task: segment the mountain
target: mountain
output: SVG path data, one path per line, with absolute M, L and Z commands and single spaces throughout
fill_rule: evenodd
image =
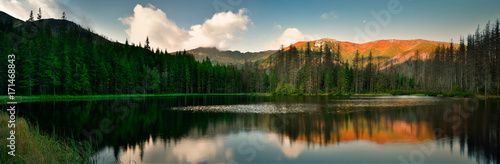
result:
M 104 36 L 96 34 L 89 28 L 85 28 L 73 22 L 68 20 L 58 19 L 52 19 L 54 18 L 36 20 L 32 22 L 24 21 L 15 18 L 8 14 L 4 12 L 0 11 L 0 18 L 1 28 L 7 31 L 10 29 L 15 29 L 21 33 L 9 33 L 8 36 L 10 39 L 11 43 L 15 45 L 20 42 L 22 37 L 29 38 L 34 37 L 33 33 L 34 34 L 41 30 L 45 30 L 53 35 L 57 35 L 63 33 L 70 32 L 72 37 L 82 37 L 91 39 L 95 43 L 117 43 L 111 41 Z
M 245 52 L 245 53 L 238 51 L 221 51 L 216 48 L 210 48 L 201 47 L 191 50 L 187 52 L 190 53 L 194 55 L 195 59 L 199 61 L 203 60 L 207 57 L 209 57 L 212 62 L 223 64 L 228 64 L 232 63 L 237 65 L 244 64 L 245 60 L 252 62 L 263 60 L 268 56 L 276 52 L 275 50 L 256 52 Z
M 292 44 L 295 47 L 300 51 L 305 51 L 308 42 L 312 50 L 315 51 L 319 51 L 320 47 L 327 45 L 331 48 L 332 52 L 337 50 L 337 48 L 340 44 L 340 56 L 344 61 L 348 60 L 349 62 L 353 61 L 356 51 L 359 51 L 360 55 L 366 58 L 369 54 L 371 52 L 376 63 L 380 65 L 379 69 L 384 69 L 392 63 L 394 66 L 416 58 L 415 54 L 418 49 L 419 53 L 420 60 L 427 60 L 432 56 L 432 52 L 440 45 L 445 45 L 445 47 L 449 47 L 451 43 L 425 40 L 421 39 L 411 40 L 397 40 L 393 39 L 387 40 L 380 40 L 364 43 L 361 44 L 343 41 L 338 41 L 334 39 L 325 38 L 320 40 L 310 41 L 303 41 Z M 458 48 L 459 44 L 454 44 L 454 48 Z M 285 51 L 289 50 L 290 46 L 284 48 Z M 260 61 L 263 63 L 267 63 L 269 61 Z M 277 54 L 272 54 L 273 56 Z

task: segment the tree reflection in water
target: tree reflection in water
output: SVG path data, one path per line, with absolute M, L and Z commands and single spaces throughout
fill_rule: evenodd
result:
M 148 146 L 161 144 L 164 152 L 157 154 L 157 158 L 171 158 L 167 154 L 184 156 L 183 161 L 190 162 L 215 161 L 219 158 L 238 160 L 237 153 L 238 145 L 230 145 L 226 139 L 239 134 L 263 136 L 267 142 L 278 142 L 284 155 L 292 159 L 297 158 L 303 150 L 355 141 L 366 141 L 374 144 L 385 145 L 401 143 L 417 145 L 431 140 L 438 145 L 449 145 L 452 152 L 455 141 L 459 143 L 460 154 L 465 154 L 481 163 L 500 163 L 499 138 L 500 125 L 499 118 L 500 100 L 479 100 L 478 108 L 471 112 L 456 106 L 464 103 L 466 99 L 423 98 L 405 97 L 394 98 L 382 97 L 341 98 L 337 97 L 297 97 L 253 96 L 181 96 L 142 99 L 138 100 L 126 99 L 90 101 L 44 102 L 30 102 L 20 104 L 20 115 L 39 125 L 42 130 L 50 134 L 54 131 L 58 135 L 65 137 L 74 137 L 80 140 L 89 140 L 81 132 L 99 128 L 102 119 L 109 119 L 114 129 L 109 133 L 103 134 L 102 141 L 97 144 L 101 155 L 112 154 L 117 161 L 129 152 L 140 151 L 141 162 Z M 126 117 L 109 109 L 113 105 L 120 104 L 128 107 L 131 101 L 135 104 Z M 216 149 L 225 149 L 222 153 L 211 154 Z M 443 133 L 435 133 L 436 129 L 442 130 Z M 167 152 L 168 147 L 173 149 Z M 153 152 L 149 156 L 155 156 Z

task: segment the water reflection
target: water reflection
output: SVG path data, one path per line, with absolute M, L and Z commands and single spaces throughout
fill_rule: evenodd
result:
M 420 160 L 426 163 L 500 163 L 499 138 L 500 124 L 498 120 L 500 100 L 480 100 L 472 105 L 470 100 L 422 97 L 353 97 L 349 98 L 327 97 L 219 96 L 185 96 L 138 99 L 125 99 L 94 101 L 23 103 L 21 115 L 37 122 L 41 128 L 50 133 L 54 131 L 61 136 L 76 136 L 82 140 L 90 138 L 81 132 L 84 131 L 100 141 L 96 143 L 100 150 L 95 158 L 102 163 L 131 162 L 158 163 L 173 162 L 191 163 L 264 162 L 329 162 L 358 162 L 399 163 L 405 160 Z M 432 151 L 422 152 L 423 158 L 411 156 L 426 146 Z M 102 129 L 103 119 L 111 125 L 112 130 L 108 131 Z M 474 108 L 465 108 L 464 103 L 468 106 Z

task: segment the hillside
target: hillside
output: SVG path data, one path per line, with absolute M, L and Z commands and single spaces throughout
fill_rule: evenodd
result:
M 123 44 L 111 41 L 100 35 L 71 21 L 59 19 L 43 19 L 26 22 L 21 21 L 16 27 L 11 16 L 7 15 L 0 18 L 7 23 L 0 23 L 0 58 L 7 59 L 10 54 L 15 54 L 15 65 L 16 79 L 11 82 L 7 81 L 8 76 L 0 77 L 0 87 L 5 88 L 15 81 L 17 94 L 30 96 L 37 95 L 113 95 L 146 93 L 150 94 L 163 93 L 238 93 L 249 92 L 247 88 L 243 86 L 239 71 L 235 66 L 215 65 L 198 62 L 190 55 L 175 55 L 160 51 L 152 51 L 143 47 L 132 44 Z M 0 62 L 0 74 L 7 74 L 9 61 Z M 7 95 L 6 90 L 1 90 L 0 94 Z M 139 91 L 134 89 L 139 87 L 144 88 Z
M 23 23 L 24 22 L 20 20 L 16 18 L 15 18 L 4 12 L 0 11 L 0 23 L 6 23 L 13 24 L 13 26 L 17 26 Z
M 20 43 L 22 38 L 26 38 L 28 39 L 34 37 L 34 33 L 35 34 L 42 30 L 53 35 L 66 34 L 73 36 L 71 37 L 87 38 L 91 40 L 95 43 L 108 43 L 121 44 L 119 43 L 111 41 L 104 36 L 95 33 L 89 28 L 85 28 L 79 25 L 72 21 L 60 19 L 52 19 L 54 18 L 36 20 L 32 22 L 24 21 L 15 18 L 10 15 L 0 11 L 0 17 L 1 29 L 6 31 L 10 31 L 14 30 L 17 32 L 11 32 L 8 34 L 11 44 L 16 45 Z
M 200 61 L 205 59 L 206 57 L 210 58 L 212 62 L 223 64 L 228 64 L 232 63 L 237 65 L 242 64 L 244 64 L 245 60 L 247 60 L 251 62 L 262 60 L 266 57 L 276 52 L 275 50 L 256 52 L 245 52 L 245 53 L 238 51 L 221 51 L 215 48 L 208 48 L 201 47 L 191 50 L 189 50 L 188 53 L 193 54 L 196 60 Z
M 380 67 L 378 68 L 382 69 L 386 68 L 392 62 L 393 65 L 401 64 L 409 60 L 415 59 L 415 54 L 418 49 L 419 53 L 420 60 L 428 60 L 435 48 L 444 44 L 447 48 L 451 43 L 424 40 L 420 39 L 412 40 L 379 40 L 360 44 L 332 39 L 326 38 L 309 42 L 312 50 L 318 52 L 320 47 L 327 45 L 331 47 L 332 51 L 337 51 L 338 44 L 340 47 L 340 57 L 344 60 L 353 61 L 356 51 L 359 51 L 360 55 L 364 57 L 368 57 L 370 51 Z M 291 44 L 300 51 L 303 51 L 307 46 L 307 40 Z M 283 48 L 286 52 L 290 46 Z M 458 44 L 454 44 L 454 47 L 458 47 Z M 267 61 L 261 61 L 264 63 Z

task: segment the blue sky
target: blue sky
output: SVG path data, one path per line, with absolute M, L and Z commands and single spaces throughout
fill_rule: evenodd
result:
M 475 31 L 478 25 L 484 27 L 488 20 L 495 21 L 500 17 L 500 0 L 482 0 L 478 1 L 460 0 L 437 0 L 433 1 L 401 0 L 355 0 L 351 1 L 331 0 L 287 0 L 185 0 L 181 1 L 165 0 L 152 0 L 148 1 L 128 0 L 124 1 L 112 0 L 107 1 L 97 0 L 59 0 L 23 1 L 1 0 L 0 9 L 21 19 L 26 19 L 27 14 L 23 15 L 26 11 L 36 10 L 39 5 L 48 17 L 59 17 L 58 12 L 65 11 L 71 15 L 67 19 L 89 26 L 95 31 L 115 40 L 123 42 L 127 39 L 132 42 L 141 42 L 148 35 L 154 46 L 173 50 L 188 49 L 198 46 L 213 46 L 223 49 L 246 51 L 259 51 L 269 49 L 278 49 L 280 44 L 289 44 L 296 41 L 328 38 L 359 43 L 382 39 L 423 39 L 448 42 L 452 39 L 457 43 L 461 35 L 466 35 Z M 376 15 L 384 12 L 380 22 Z M 391 12 L 393 7 L 398 12 Z M 234 20 L 225 22 L 226 18 Z M 158 21 L 144 21 L 149 19 Z M 175 38 L 180 41 L 174 43 Z

